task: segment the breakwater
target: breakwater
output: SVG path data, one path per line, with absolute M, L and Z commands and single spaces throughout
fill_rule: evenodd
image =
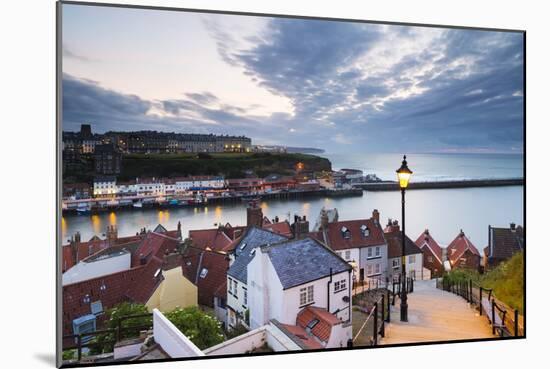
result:
M 511 178 L 509 179 L 487 179 L 465 180 L 444 181 L 428 182 L 411 182 L 406 190 L 423 189 L 441 189 L 460 188 L 483 187 L 489 187 L 512 186 L 524 185 L 524 178 Z M 395 191 L 399 190 L 398 182 L 391 182 L 362 183 L 354 184 L 354 188 L 370 191 Z

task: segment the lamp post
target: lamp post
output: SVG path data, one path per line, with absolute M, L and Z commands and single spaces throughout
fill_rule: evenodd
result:
M 408 312 L 406 284 L 406 269 L 405 240 L 406 236 L 405 231 L 405 191 L 408 185 L 411 176 L 413 172 L 407 167 L 406 155 L 404 155 L 401 167 L 396 171 L 401 191 L 402 203 L 402 229 L 401 234 L 402 244 L 401 271 L 402 281 L 400 311 L 400 320 L 404 322 L 408 322 Z

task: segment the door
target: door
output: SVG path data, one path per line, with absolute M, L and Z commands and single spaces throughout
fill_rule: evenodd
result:
M 362 281 L 364 280 L 364 268 L 361 268 L 360 271 L 360 275 L 359 280 Z

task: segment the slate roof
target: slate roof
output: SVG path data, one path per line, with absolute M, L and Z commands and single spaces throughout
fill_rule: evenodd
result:
M 326 231 L 320 230 L 308 234 L 312 237 L 324 243 L 334 250 L 340 250 L 365 247 L 385 244 L 384 234 L 380 224 L 376 222 L 373 218 L 368 219 L 362 219 L 356 220 L 340 221 L 329 223 Z M 366 237 L 364 231 L 360 228 L 365 225 L 369 231 L 369 235 Z M 349 238 L 344 237 L 343 229 L 349 230 Z
M 442 263 L 442 250 L 441 246 L 437 243 L 430 233 L 428 229 L 420 234 L 415 243 L 423 252 L 426 247 L 436 258 L 441 265 Z
M 247 283 L 247 267 L 254 256 L 249 254 L 251 250 L 264 245 L 278 243 L 289 239 L 288 238 L 279 234 L 253 226 L 247 229 L 245 233 L 234 245 L 235 260 L 230 267 L 227 273 L 230 276 L 244 283 Z
M 267 253 L 282 285 L 284 290 L 286 289 L 319 279 L 329 275 L 331 268 L 333 274 L 351 270 L 351 266 L 333 252 L 318 241 L 309 237 L 304 239 L 288 241 L 269 246 L 262 247 L 262 251 Z
M 388 247 L 388 259 L 402 256 L 402 235 L 401 231 L 393 231 L 384 234 Z M 422 254 L 422 250 L 406 235 L 405 244 L 405 255 Z
M 489 244 L 484 253 L 490 258 L 503 260 L 509 258 L 518 252 L 524 249 L 525 245 L 524 231 L 522 226 L 517 226 L 514 230 L 511 228 L 498 228 L 489 226 Z

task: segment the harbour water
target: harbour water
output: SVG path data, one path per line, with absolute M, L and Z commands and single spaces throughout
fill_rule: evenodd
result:
M 407 218 L 406 228 L 408 236 L 415 239 L 425 228 L 429 228 L 433 236 L 443 245 L 448 245 L 462 228 L 472 242 L 481 250 L 487 243 L 488 225 L 507 227 L 510 223 L 523 224 L 523 211 L 524 205 L 523 186 L 447 189 L 413 190 L 407 192 Z M 103 236 L 108 224 L 114 224 L 118 226 L 120 236 L 135 234 L 142 226 L 151 229 L 160 223 L 169 229 L 175 229 L 178 221 L 182 222 L 185 236 L 190 229 L 211 228 L 220 223 L 229 223 L 233 225 L 244 225 L 246 221 L 245 204 L 238 203 L 219 206 L 176 208 L 168 210 L 149 209 L 121 211 L 94 215 L 67 215 L 62 218 L 62 234 L 64 243 L 78 230 L 85 241 L 94 235 Z M 334 198 L 319 198 L 288 200 L 275 200 L 261 203 L 264 214 L 270 218 L 277 216 L 281 219 L 293 218 L 293 214 L 306 215 L 310 220 L 312 228 L 322 207 L 337 208 L 340 220 L 370 217 L 373 209 L 380 210 L 382 222 L 386 222 L 388 218 L 401 219 L 400 193 L 396 191 L 390 192 L 365 192 L 362 197 Z
M 413 180 L 417 182 L 426 181 L 458 180 L 471 179 L 484 179 L 523 178 L 523 154 L 411 154 L 406 157 L 410 167 L 414 172 Z M 395 180 L 395 171 L 400 165 L 402 158 L 402 154 L 348 154 L 325 153 L 319 155 L 327 158 L 331 161 L 333 169 L 351 168 L 364 170 L 364 174 L 375 174 L 383 180 Z

